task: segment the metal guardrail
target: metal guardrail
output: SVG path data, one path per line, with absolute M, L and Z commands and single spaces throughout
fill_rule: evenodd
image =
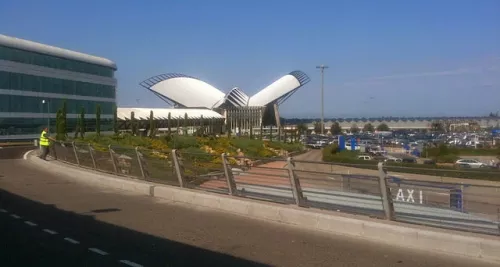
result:
M 360 169 L 353 164 L 331 163 L 295 160 L 291 157 L 267 159 L 232 156 L 225 154 L 220 155 L 188 153 L 175 150 L 159 151 L 145 149 L 108 146 L 104 147 L 93 146 L 88 143 L 55 143 L 51 148 L 50 155 L 55 159 L 94 170 L 187 188 L 195 189 L 298 206 L 305 208 L 317 208 L 371 216 L 384 219 L 494 235 L 500 235 L 500 187 L 453 183 L 444 183 L 427 178 L 417 179 L 415 174 L 411 174 L 411 179 L 388 173 L 385 165 L 381 162 L 370 170 L 364 165 Z

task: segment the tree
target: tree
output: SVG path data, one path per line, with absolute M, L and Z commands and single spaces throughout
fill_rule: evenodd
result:
M 307 132 L 308 128 L 306 124 L 302 123 L 300 123 L 297 125 L 297 129 L 300 134 L 308 133 Z
M 374 126 L 370 123 L 366 123 L 368 124 L 365 124 L 363 128 L 363 132 L 374 132 Z
M 339 123 L 338 122 L 334 122 L 331 127 L 330 130 L 331 134 L 334 135 L 338 135 L 342 133 L 342 128 L 341 128 Z
M 77 118 L 77 120 L 74 133 L 74 139 L 77 139 L 78 137 L 79 131 L 80 133 L 81 123 L 81 118 Z
M 314 131 L 316 134 L 320 134 L 321 132 L 321 130 L 322 126 L 320 122 L 315 122 L 314 125 Z
M 132 134 L 133 135 L 135 136 L 137 133 L 137 122 L 135 118 L 135 114 L 132 110 L 131 115 L 131 123 L 130 121 Z
M 355 124 L 353 124 L 350 129 L 350 132 L 353 133 L 358 133 L 360 131 L 359 127 Z
M 61 126 L 61 134 L 64 135 L 64 139 L 66 138 L 67 134 L 67 104 L 65 99 L 63 102 L 63 104 L 61 110 L 61 122 L 60 120 Z
M 390 129 L 387 124 L 383 123 L 382 123 L 378 125 L 376 129 L 378 130 L 376 131 L 382 131 L 382 132 L 386 131 L 390 131 Z
M 431 130 L 435 132 L 444 132 L 444 126 L 442 122 L 438 121 L 433 121 L 431 124 Z
M 150 135 L 149 133 L 150 138 L 153 138 L 156 134 L 156 127 L 154 118 L 154 114 L 152 110 L 150 112 L 149 121 Z
M 85 111 L 84 107 L 81 107 L 80 113 L 80 117 L 79 122 L 80 123 L 79 127 L 80 137 L 83 139 L 85 135 L 86 126 L 85 119 Z
M 118 129 L 118 125 L 117 108 L 115 104 L 113 108 L 114 109 L 113 120 L 113 130 L 115 135 L 118 135 L 119 130 Z
M 63 113 L 62 109 L 59 109 L 56 114 L 56 139 L 61 141 L 65 140 L 66 134 L 65 136 L 64 121 Z
M 168 116 L 167 126 L 168 130 L 168 135 L 170 138 L 171 134 L 171 114 L 169 111 Z
M 203 114 L 202 116 L 201 114 L 200 119 L 200 128 L 199 133 L 200 131 L 200 136 L 203 136 L 204 134 L 205 129 L 204 124 Z
M 184 135 L 187 135 L 188 133 L 188 128 L 187 130 L 188 122 L 188 115 L 186 111 L 184 118 L 184 126 L 183 124 Z
M 101 121 L 101 108 L 99 104 L 97 104 L 96 107 L 96 124 L 95 129 L 97 137 L 98 136 L 100 136 L 101 128 L 100 129 Z

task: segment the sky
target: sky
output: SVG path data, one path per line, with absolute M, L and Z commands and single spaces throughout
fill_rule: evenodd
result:
M 281 115 L 288 118 L 318 118 L 321 113 L 321 77 L 317 65 L 326 64 L 324 92 L 325 117 L 434 116 L 478 116 L 500 111 L 500 0 L 415 0 L 411 1 L 389 0 L 325 0 L 298 1 L 294 0 L 165 0 L 161 1 L 75 0 L 1 0 L 0 5 L 0 33 L 111 59 L 117 64 L 117 103 L 123 107 L 166 107 L 166 103 L 139 85 L 141 81 L 159 74 L 175 72 L 196 77 L 225 92 L 236 86 L 251 95 L 293 70 L 302 70 L 312 79 L 279 107 Z

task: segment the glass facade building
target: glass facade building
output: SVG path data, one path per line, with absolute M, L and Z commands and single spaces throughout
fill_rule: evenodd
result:
M 116 104 L 116 80 L 113 76 L 117 66 L 110 60 L 37 43 L 7 36 L 0 34 L 0 139 L 29 139 L 37 137 L 43 128 L 48 126 L 51 132 L 55 132 L 55 124 L 56 112 L 66 103 L 68 132 L 74 131 L 82 109 L 84 110 L 86 121 L 86 131 L 91 132 L 95 130 L 95 114 L 98 104 L 101 109 L 101 131 L 112 131 L 112 125 L 113 111 Z

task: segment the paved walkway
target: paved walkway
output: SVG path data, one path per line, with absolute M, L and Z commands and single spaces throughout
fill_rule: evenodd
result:
M 472 261 L 468 259 L 447 257 L 376 244 L 360 240 L 306 231 L 284 225 L 252 220 L 247 218 L 171 204 L 157 199 L 116 190 L 84 186 L 65 177 L 37 171 L 28 162 L 21 160 L 2 160 L 0 165 L 0 249 L 1 265 L 6 267 L 17 266 L 209 266 L 401 266 L 409 267 L 420 266 L 486 267 L 495 265 Z

